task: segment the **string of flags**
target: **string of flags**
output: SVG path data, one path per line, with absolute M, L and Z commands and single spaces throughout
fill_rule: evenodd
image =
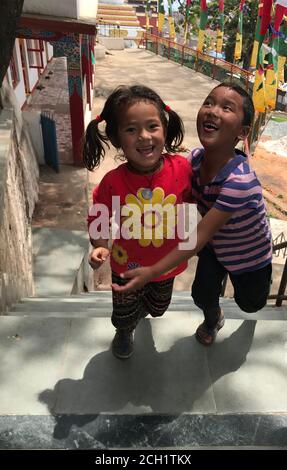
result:
M 263 113 L 267 108 L 275 109 L 276 96 L 279 80 L 284 80 L 284 69 L 287 52 L 287 20 L 287 16 L 287 0 L 257 0 L 258 4 L 258 14 L 250 66 L 256 69 L 253 90 L 253 99 L 256 110 Z M 234 53 L 234 61 L 237 62 L 241 60 L 242 52 L 242 42 L 244 34 L 244 14 L 246 10 L 248 0 L 238 0 L 238 8 L 236 12 L 238 19 Z M 158 31 L 160 35 L 163 33 L 165 18 L 165 4 L 167 5 L 168 11 L 169 37 L 172 39 L 176 38 L 174 21 L 172 9 L 173 0 L 158 0 Z M 197 46 L 199 52 L 203 51 L 205 43 L 205 37 L 208 20 L 208 5 L 210 0 L 200 0 L 200 7 L 199 28 Z M 215 48 L 216 54 L 220 55 L 223 47 L 224 28 L 225 18 L 229 15 L 224 10 L 224 0 L 218 0 L 218 21 L 216 35 L 216 43 Z M 186 43 L 190 14 L 191 15 L 192 0 L 186 0 L 185 5 L 184 33 L 183 44 Z M 146 0 L 146 27 L 149 28 L 149 24 L 151 1 Z M 268 63 L 266 68 L 265 54 L 268 53 Z M 282 23 L 285 23 L 285 27 L 282 27 Z

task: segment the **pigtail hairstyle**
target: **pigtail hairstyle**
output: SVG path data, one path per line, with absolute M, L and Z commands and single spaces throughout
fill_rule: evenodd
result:
M 83 149 L 83 158 L 85 166 L 91 171 L 100 164 L 101 159 L 105 157 L 105 148 L 104 144 L 109 148 L 108 142 L 111 142 L 116 149 L 120 149 L 120 143 L 118 137 L 118 130 L 121 116 L 121 112 L 125 106 L 135 103 L 143 101 L 152 103 L 158 110 L 162 124 L 166 134 L 165 147 L 168 152 L 174 153 L 181 144 L 184 136 L 184 126 L 182 121 L 178 114 L 167 106 L 165 104 L 157 93 L 150 88 L 140 85 L 127 86 L 121 85 L 112 92 L 107 99 L 101 114 L 88 125 L 85 135 Z M 103 133 L 99 130 L 98 125 L 103 120 L 106 122 L 105 133 Z
M 184 137 L 184 125 L 181 119 L 177 113 L 168 106 L 164 106 L 164 110 L 169 116 L 167 128 L 165 144 L 166 151 L 173 153 L 177 151 L 179 146 L 181 145 Z
M 107 136 L 100 131 L 98 127 L 99 122 L 103 121 L 102 114 L 95 119 L 91 121 L 87 127 L 86 132 L 84 137 L 83 152 L 83 160 L 85 165 L 87 169 L 91 171 L 98 166 L 99 166 L 100 162 L 104 157 L 106 152 L 104 145 L 105 143 L 109 149 Z

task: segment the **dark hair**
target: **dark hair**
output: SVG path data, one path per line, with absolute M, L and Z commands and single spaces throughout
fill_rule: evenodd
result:
M 104 144 L 109 148 L 108 142 L 110 142 L 117 148 L 121 148 L 118 139 L 118 131 L 120 116 L 120 112 L 124 106 L 133 104 L 142 101 L 146 101 L 155 105 L 159 112 L 160 118 L 166 133 L 165 148 L 168 152 L 175 153 L 183 141 L 184 133 L 184 126 L 182 121 L 178 114 L 167 106 L 165 104 L 157 93 L 148 87 L 139 85 L 131 86 L 119 86 L 108 97 L 100 116 L 90 122 L 85 133 L 83 151 L 83 157 L 84 163 L 88 170 L 92 170 L 100 164 L 101 158 L 103 159 L 105 155 L 105 148 Z M 106 122 L 105 132 L 104 133 L 99 130 L 98 125 L 102 119 Z
M 236 92 L 243 97 L 243 111 L 244 117 L 242 125 L 251 126 L 253 122 L 255 111 L 253 102 L 251 97 L 241 86 L 234 84 L 226 82 L 223 82 L 214 88 L 223 87 L 225 87 L 230 89 Z

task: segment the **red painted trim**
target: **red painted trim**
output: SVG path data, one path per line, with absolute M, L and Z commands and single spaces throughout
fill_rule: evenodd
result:
M 75 88 L 70 98 L 70 106 L 71 128 L 72 132 L 73 154 L 73 161 L 76 166 L 83 166 L 82 149 L 82 141 L 84 133 L 84 121 L 83 104 L 83 100 L 78 94 Z
M 71 19 L 63 20 L 53 19 L 49 19 L 40 15 L 36 16 L 22 15 L 19 22 L 18 26 L 38 30 L 42 29 L 55 32 L 68 33 L 79 33 L 91 35 L 96 35 L 96 26 L 93 22 L 93 24 L 78 22 Z

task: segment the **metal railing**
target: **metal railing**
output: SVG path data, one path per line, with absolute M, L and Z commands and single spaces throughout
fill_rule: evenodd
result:
M 175 42 L 167 38 L 161 37 L 145 32 L 143 38 L 146 49 L 181 64 L 200 72 L 216 80 L 221 81 L 227 80 L 233 83 L 237 83 L 244 87 L 248 92 L 252 87 L 251 79 L 253 76 L 252 72 L 243 69 L 236 65 L 219 58 L 213 57 L 207 54 L 198 51 L 192 48 Z
M 272 300 L 276 300 L 275 305 L 277 307 L 281 307 L 284 300 L 287 300 L 286 290 L 287 284 L 287 258 L 286 258 L 281 278 L 277 294 L 269 294 L 268 299 Z M 286 256 L 287 248 L 287 241 L 284 241 L 284 242 L 276 244 L 274 242 L 273 247 L 273 252 L 276 257 L 276 252 L 282 250 L 283 250 L 284 254 L 284 258 Z M 226 274 L 222 282 L 221 293 L 221 297 L 224 297 L 227 283 L 228 279 L 228 274 Z
M 187 46 L 175 42 L 168 38 L 161 37 L 144 31 L 141 43 L 148 50 L 156 54 L 167 58 L 182 65 L 204 74 L 211 78 L 221 82 L 226 81 L 242 86 L 247 92 L 251 94 L 253 89 L 253 73 L 241 68 L 237 65 L 228 62 L 222 59 L 214 57 Z M 271 111 L 264 113 L 256 113 L 255 119 L 250 133 L 248 139 L 248 148 L 252 152 L 258 141 L 263 130 L 271 116 Z

